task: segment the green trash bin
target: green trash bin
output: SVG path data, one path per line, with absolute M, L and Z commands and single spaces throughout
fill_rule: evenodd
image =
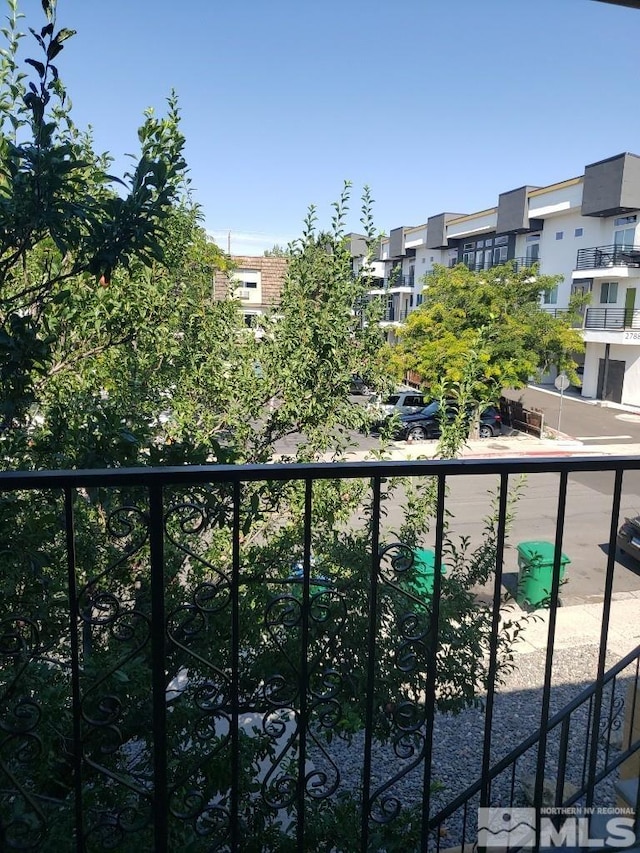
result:
M 519 604 L 527 604 L 532 607 L 538 607 L 549 600 L 552 587 L 555 547 L 553 543 L 542 541 L 529 541 L 520 543 L 517 547 L 519 572 L 516 598 Z M 572 560 L 562 552 L 560 563 L 560 583 L 563 581 L 566 567 Z
M 408 571 L 408 582 L 412 588 L 413 593 L 421 597 L 431 598 L 433 594 L 435 570 L 435 552 L 430 549 L 418 549 L 412 550 L 413 558 L 413 565 Z M 446 568 L 444 564 L 441 565 L 441 575 L 446 574 Z

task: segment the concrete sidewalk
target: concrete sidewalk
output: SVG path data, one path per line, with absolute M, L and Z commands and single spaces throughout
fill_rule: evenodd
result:
M 609 444 L 587 445 L 571 437 L 562 435 L 556 438 L 538 438 L 522 433 L 515 433 L 487 439 L 468 440 L 459 458 L 504 458 L 537 457 L 602 456 L 635 456 L 640 454 L 640 444 Z M 413 442 L 392 442 L 387 451 L 387 459 L 394 460 L 434 459 L 436 454 L 437 440 Z M 345 461 L 355 462 L 362 461 L 372 461 L 376 458 L 371 451 L 353 450 L 346 454 Z
M 556 612 L 556 624 L 554 648 L 559 649 L 599 645 L 603 611 L 603 602 L 588 604 L 581 604 L 559 607 Z M 608 651 L 621 659 L 640 644 L 640 591 L 631 593 L 615 593 L 612 601 L 607 643 Z M 514 648 L 517 653 L 524 654 L 547 649 L 550 610 L 536 610 L 535 614 L 536 618 L 527 624 Z

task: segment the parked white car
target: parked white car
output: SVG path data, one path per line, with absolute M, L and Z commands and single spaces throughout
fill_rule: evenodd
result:
M 401 414 L 412 414 L 418 412 L 428 404 L 430 400 L 422 393 L 413 389 L 401 389 L 383 398 L 377 394 L 372 395 L 367 404 L 367 409 L 372 413 L 381 415 L 385 417 L 389 417 L 396 413 Z

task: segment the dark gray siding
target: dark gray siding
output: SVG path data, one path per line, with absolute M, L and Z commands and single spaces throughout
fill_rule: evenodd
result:
M 404 227 L 400 227 L 391 230 L 389 237 L 389 258 L 398 258 L 404 256 Z
M 447 222 L 458 217 L 465 215 L 461 213 L 442 213 L 428 218 L 427 225 L 427 233 L 426 248 L 431 249 L 437 249 L 447 247 L 446 230 L 446 226 Z
M 581 213 L 586 216 L 611 216 L 640 208 L 640 158 L 636 155 L 626 153 L 585 166 L 583 194 Z
M 355 233 L 349 233 L 347 236 L 351 257 L 364 257 L 367 253 L 367 245 L 365 236 Z
M 499 197 L 496 232 L 498 234 L 516 233 L 539 229 L 541 225 L 539 220 L 529 221 L 527 197 L 529 192 L 536 187 L 524 186 L 514 190 L 501 193 Z

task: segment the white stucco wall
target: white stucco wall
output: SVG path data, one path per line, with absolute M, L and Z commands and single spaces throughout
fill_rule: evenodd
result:
M 559 285 L 557 308 L 566 308 L 570 297 L 572 276 L 575 270 L 578 250 L 600 246 L 612 245 L 614 241 L 615 218 L 583 217 L 577 209 L 544 217 L 544 226 L 540 233 L 540 273 L 546 275 L 562 275 L 565 281 Z M 516 257 L 525 257 L 528 244 L 526 238 L 530 235 L 522 234 L 517 237 L 515 252 Z M 619 305 L 624 308 L 624 294 L 627 284 L 618 277 L 602 272 L 605 280 L 619 280 Z M 594 282 L 594 294 L 591 305 L 598 308 L 599 302 L 599 285 Z M 590 277 L 587 270 L 577 276 L 586 278 Z M 582 229 L 582 235 L 576 236 L 576 229 Z M 555 237 L 560 231 L 563 235 L 561 240 Z M 629 287 L 636 283 L 628 282 Z M 625 270 L 625 279 L 629 272 Z M 636 235 L 640 226 L 638 222 Z
M 640 405 L 640 343 L 636 345 L 610 344 L 609 359 L 623 361 L 626 363 L 622 397 L 622 403 L 629 405 Z M 582 393 L 583 397 L 596 398 L 599 360 L 605 357 L 605 343 L 588 343 L 585 354 L 585 364 Z
M 582 182 L 566 186 L 561 186 L 557 188 L 530 195 L 528 200 L 529 218 L 543 218 L 550 215 L 579 211 L 582 203 Z
M 405 248 L 417 248 L 424 245 L 426 241 L 426 233 L 427 229 L 426 224 L 417 228 L 409 230 L 405 232 Z
M 497 209 L 493 209 L 474 216 L 466 217 L 461 221 L 453 220 L 447 224 L 446 235 L 448 239 L 459 238 L 467 235 L 471 235 L 488 231 L 495 230 L 497 219 Z
M 624 380 L 622 403 L 630 405 L 640 405 L 640 345 L 634 345 L 621 348 L 614 348 L 616 351 L 621 350 L 621 354 L 613 357 L 625 358 L 627 366 Z

